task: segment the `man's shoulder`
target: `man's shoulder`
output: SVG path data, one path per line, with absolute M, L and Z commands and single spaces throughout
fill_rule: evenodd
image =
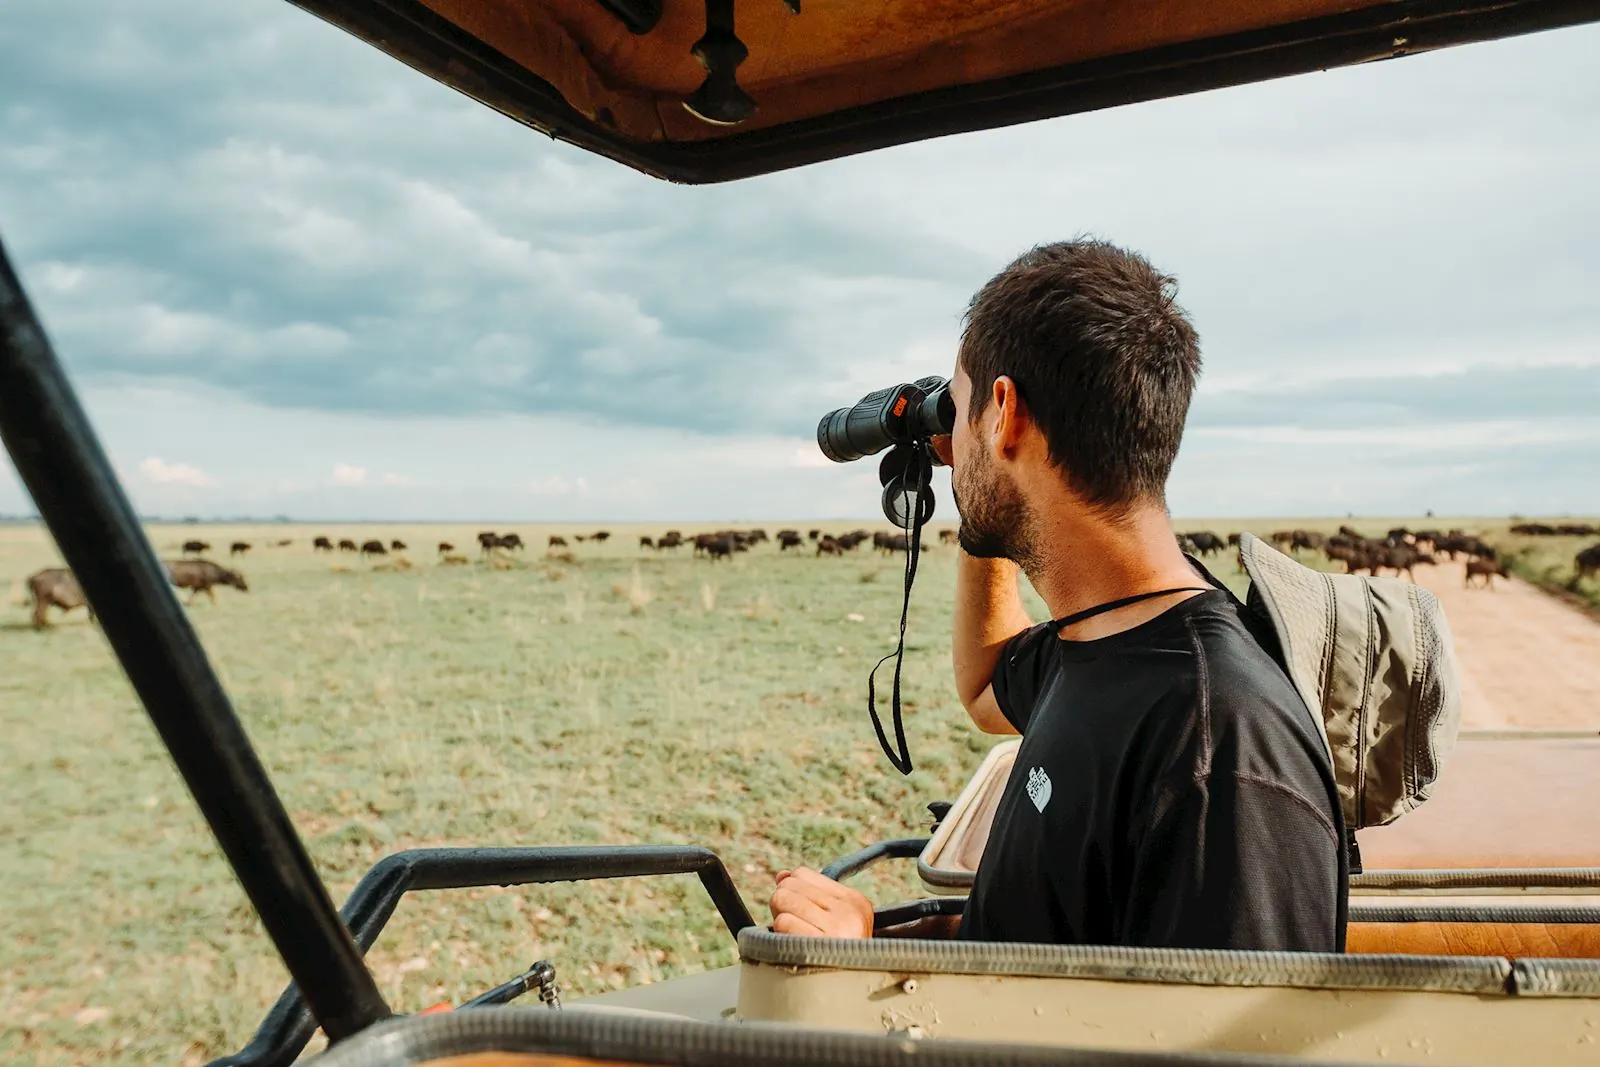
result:
M 1324 779 L 1326 756 L 1319 725 L 1282 667 L 1255 637 L 1243 613 L 1249 610 L 1230 598 L 1218 598 L 1185 614 L 1184 669 L 1167 672 L 1163 695 L 1147 725 L 1146 742 L 1155 751 L 1166 751 L 1161 761 L 1185 777 L 1216 772 L 1277 775 L 1292 769 L 1292 777 L 1302 784 Z
M 1240 704 L 1255 707 L 1263 705 L 1281 706 L 1288 710 L 1304 710 L 1304 704 L 1286 672 L 1256 634 L 1247 615 L 1249 609 L 1231 598 L 1210 604 L 1187 619 L 1191 647 L 1196 660 L 1195 687 L 1203 687 L 1212 707 L 1231 708 Z

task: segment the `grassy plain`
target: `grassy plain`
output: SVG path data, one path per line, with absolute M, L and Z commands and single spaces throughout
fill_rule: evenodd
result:
M 900 605 L 901 561 L 863 554 L 841 560 L 780 553 L 770 543 L 727 564 L 640 552 L 636 538 L 660 527 L 617 527 L 608 545 L 575 545 L 570 562 L 545 557 L 546 527 L 515 527 L 534 547 L 512 567 L 435 565 L 434 543 L 473 544 L 471 527 L 153 528 L 150 538 L 168 556 L 188 537 L 258 546 L 240 564 L 252 591 L 223 590 L 189 610 L 318 865 L 339 900 L 380 856 L 410 846 L 457 844 L 701 843 L 720 853 L 759 918 L 774 871 L 798 862 L 820 865 L 871 840 L 924 831 L 926 801 L 952 797 L 991 742 L 968 726 L 950 685 L 946 651 L 955 551 L 937 547 L 925 557 L 910 620 L 905 689 L 915 773 L 902 779 L 879 754 L 864 709 L 866 670 L 891 648 Z M 0 577 L 16 583 L 0 637 L 0 1062 L 199 1062 L 242 1045 L 287 978 L 98 631 L 79 610 L 45 633 L 29 629 L 19 579 L 57 560 L 42 530 L 0 526 Z M 400 1011 L 468 997 L 510 977 L 535 958 L 552 957 L 569 997 L 729 963 L 734 950 L 693 877 L 420 895 L 403 905 L 370 957 L 384 992 Z M 407 540 L 415 569 L 398 573 L 309 551 L 313 535 Z M 866 875 L 861 886 L 881 902 L 919 894 L 908 864 Z M 1227 532 L 1247 524 L 1194 519 L 1178 526 Z M 1283 519 L 1250 527 L 1337 526 Z M 1381 535 L 1387 520 L 1366 520 L 1358 526 Z M 1231 564 L 1218 562 L 1219 577 L 1239 583 Z

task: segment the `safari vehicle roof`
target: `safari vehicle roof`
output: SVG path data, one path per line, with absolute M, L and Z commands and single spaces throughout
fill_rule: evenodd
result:
M 291 0 L 415 68 L 546 134 L 666 179 L 696 184 L 741 178 L 922 139 L 1279 77 L 1600 19 L 1596 0 L 876 0 Z M 723 120 L 708 122 L 685 104 Z

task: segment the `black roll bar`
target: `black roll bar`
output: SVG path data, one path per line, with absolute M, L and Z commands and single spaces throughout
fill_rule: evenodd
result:
M 58 360 L 0 243 L 0 439 L 100 622 L 103 631 L 294 980 L 329 1039 L 336 1042 L 391 1014 L 260 762 Z
M 930 841 L 929 837 L 882 840 L 871 844 L 856 852 L 836 860 L 823 868 L 820 873 L 836 881 L 843 881 L 862 871 L 884 860 L 918 857 Z
M 441 848 L 410 850 L 385 857 L 362 878 L 340 911 L 363 953 L 372 947 L 406 892 L 531 884 L 696 873 L 732 937 L 755 923 L 720 859 L 708 849 L 691 846 L 581 846 L 577 847 Z M 294 1061 L 312 1037 L 317 1027 L 295 985 L 290 985 L 276 1002 L 249 1043 L 239 1051 L 212 1062 L 208 1067 L 284 1067 Z

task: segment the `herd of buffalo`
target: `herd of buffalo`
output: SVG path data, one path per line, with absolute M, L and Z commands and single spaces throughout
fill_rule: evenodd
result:
M 1441 554 L 1450 560 L 1465 559 L 1465 583 L 1470 587 L 1477 580 L 1490 587 L 1495 577 L 1509 577 L 1507 566 L 1494 546 L 1465 531 L 1412 530 L 1402 527 L 1390 529 L 1383 538 L 1372 538 L 1349 526 L 1341 526 L 1335 535 L 1300 529 L 1273 531 L 1268 538 L 1275 546 L 1290 553 L 1320 552 L 1331 562 L 1342 563 L 1347 573 L 1365 572 L 1375 576 L 1389 571 L 1415 579 L 1414 567 L 1435 564 Z M 1224 537 L 1210 531 L 1193 531 L 1176 535 L 1185 550 L 1201 557 L 1208 556 L 1239 544 L 1238 532 Z M 1515 535 L 1587 537 L 1600 535 L 1600 527 L 1586 524 L 1552 525 L 1520 522 L 1509 529 Z M 1600 573 L 1600 542 L 1579 551 L 1573 562 L 1579 581 Z
M 1433 565 L 1440 556 L 1466 559 L 1465 580 L 1469 587 L 1478 579 L 1486 586 L 1509 573 L 1495 547 L 1464 531 L 1390 529 L 1382 539 L 1369 537 L 1347 525 L 1333 535 L 1302 529 L 1272 531 L 1268 540 L 1289 553 L 1320 553 L 1350 573 L 1405 575 L 1414 579 L 1417 565 Z M 745 530 L 730 529 L 688 536 L 677 530 L 639 538 L 639 550 L 660 553 L 689 548 L 696 557 L 720 561 L 772 541 L 780 552 L 805 551 L 809 545 L 816 556 L 842 557 L 870 543 L 873 550 L 884 554 L 905 553 L 910 547 L 906 534 L 860 529 L 844 533 L 782 529 L 772 536 L 761 528 Z M 200 557 L 214 549 L 207 541 L 191 540 L 182 543 L 183 559 L 162 561 L 174 587 L 190 590 L 190 601 L 202 592 L 215 602 L 215 586 L 226 586 L 247 592 L 246 580 L 237 572 Z M 68 611 L 88 605 L 75 577 L 65 568 L 48 568 L 28 577 L 35 627 L 46 627 L 48 607 Z M 311 541 L 314 553 L 352 553 L 366 559 L 406 551 L 406 543 L 397 539 L 337 540 L 321 535 Z M 1191 554 L 1206 558 L 1238 545 L 1240 535 L 1191 530 L 1177 535 L 1180 544 Z M 1600 527 L 1584 524 L 1519 523 L 1510 527 L 1512 535 L 1582 537 L 1600 536 Z M 477 542 L 484 557 L 528 547 L 518 533 L 478 532 Z M 1577 580 L 1600 575 L 1600 542 L 1579 551 L 1574 561 Z M 607 530 L 586 534 L 550 535 L 547 543 L 551 553 L 567 551 L 570 541 L 603 544 L 613 536 Z M 470 562 L 452 543 L 440 541 L 436 549 L 444 565 L 461 565 Z M 256 545 L 237 540 L 227 547 L 230 558 L 249 554 Z M 940 543 L 956 542 L 955 530 L 945 529 L 937 533 Z M 277 539 L 263 544 L 270 548 L 289 547 L 291 539 Z

